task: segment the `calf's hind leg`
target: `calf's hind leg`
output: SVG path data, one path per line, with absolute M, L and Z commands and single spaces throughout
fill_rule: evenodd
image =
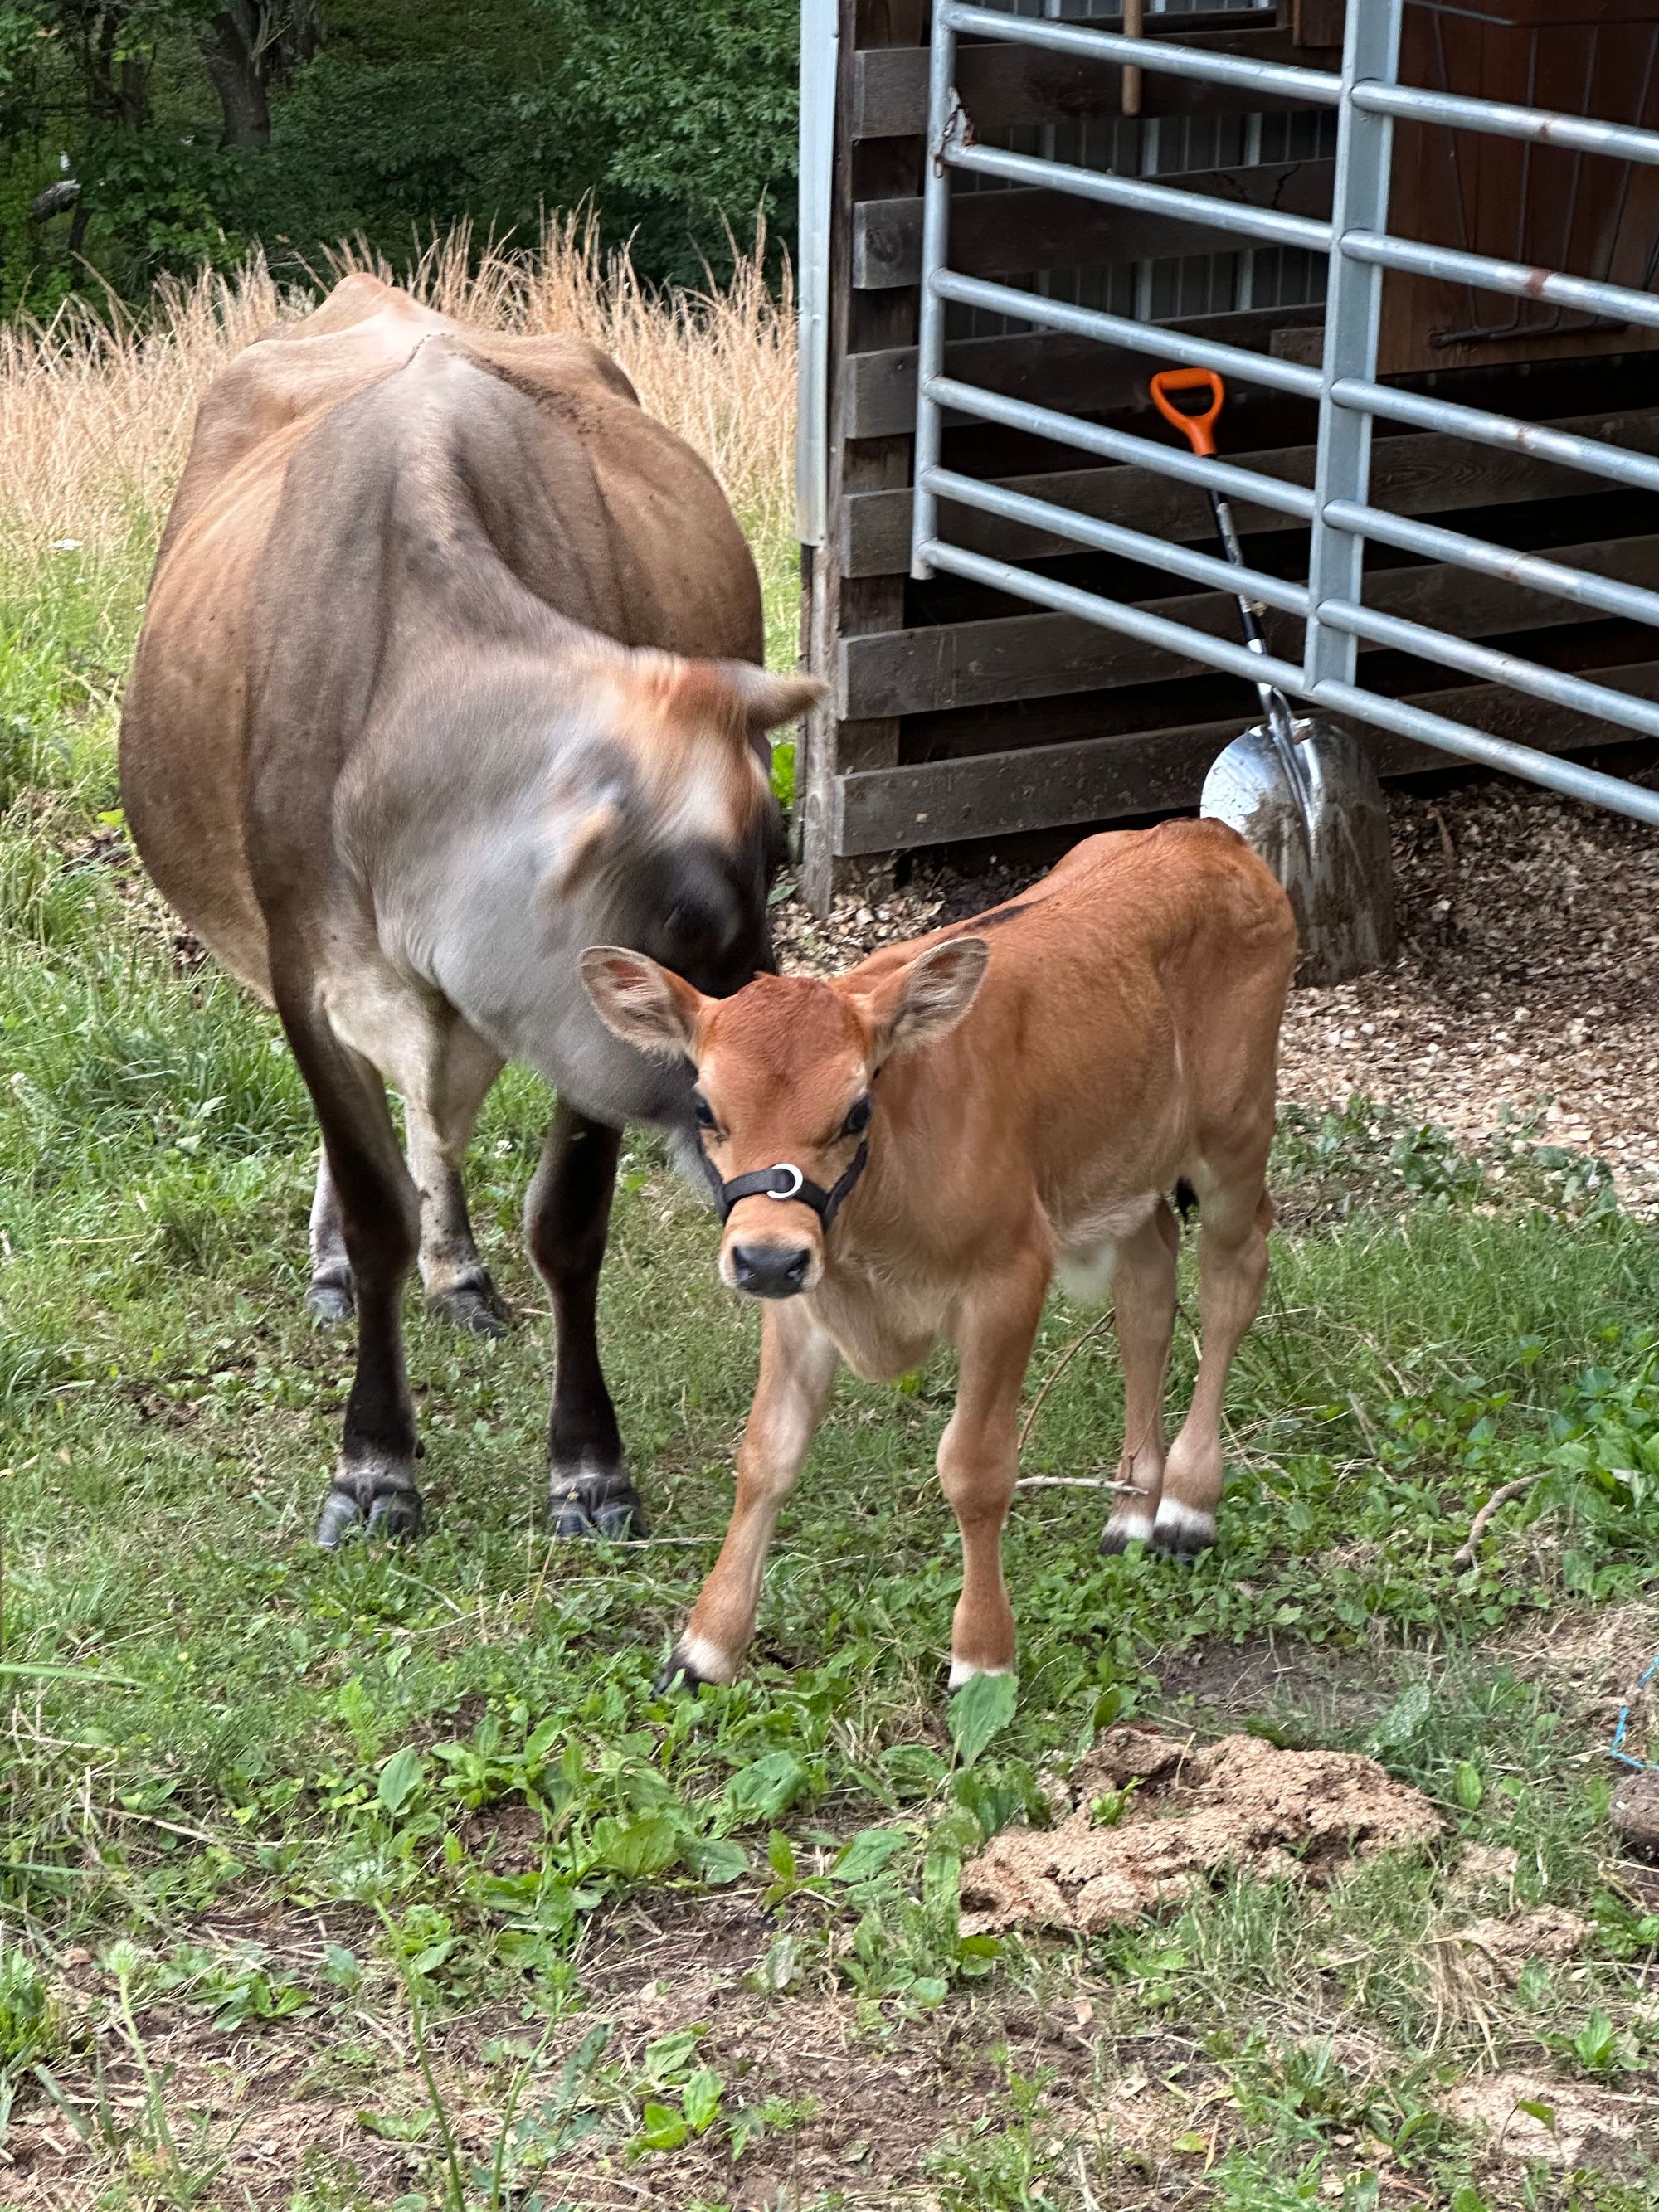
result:
M 1117 1479 L 1133 1486 L 1133 1492 L 1117 1497 L 1103 1534 L 1101 1549 L 1109 1553 L 1121 1552 L 1131 1541 L 1151 1540 L 1163 1491 L 1165 1456 L 1164 1406 L 1166 1374 L 1176 1309 L 1176 1277 L 1179 1234 L 1171 1208 L 1160 1199 L 1153 1213 L 1141 1226 L 1117 1244 L 1109 1283 L 1124 1378 L 1124 1441 Z
M 1169 1453 L 1153 1534 L 1154 1549 L 1188 1556 L 1213 1543 L 1224 1472 L 1220 1422 L 1229 1370 L 1237 1349 L 1259 1310 L 1267 1271 L 1267 1236 L 1273 1217 L 1272 1203 L 1258 1176 L 1245 1185 L 1201 1193 L 1199 1260 L 1201 1349 L 1193 1400 L 1186 1419 Z

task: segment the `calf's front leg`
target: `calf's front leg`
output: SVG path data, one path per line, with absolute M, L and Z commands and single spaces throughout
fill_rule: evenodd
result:
M 767 1557 L 782 1501 L 795 1482 L 828 1404 L 840 1362 L 837 1349 L 800 1299 L 769 1303 L 764 1310 L 759 1379 L 738 1452 L 737 1493 L 733 1513 L 720 1553 L 659 1679 L 659 1686 L 732 1681 L 753 1632 Z
M 1047 1256 L 1035 1251 L 975 1284 L 960 1310 L 954 1334 L 961 1368 L 957 1404 L 938 1447 L 938 1468 L 941 1486 L 958 1522 L 963 1549 L 963 1586 L 953 1619 L 950 1686 L 954 1691 L 976 1674 L 1012 1673 L 1015 1662 L 1015 1624 L 1002 1573 L 1001 1540 L 1018 1474 L 1018 1403 L 1050 1275 Z

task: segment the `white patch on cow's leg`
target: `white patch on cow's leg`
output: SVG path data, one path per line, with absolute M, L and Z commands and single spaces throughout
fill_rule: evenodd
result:
M 1118 1480 L 1133 1485 L 1133 1493 L 1116 1497 L 1102 1536 L 1102 1550 L 1120 1553 L 1133 1542 L 1152 1542 L 1164 1478 L 1165 1450 L 1163 1422 L 1164 1382 L 1176 1313 L 1178 1230 L 1168 1205 L 1158 1199 L 1141 1223 L 1114 1247 L 1110 1283 L 1125 1381 L 1124 1444 L 1118 1467 Z
M 1167 1496 L 1161 1500 L 1152 1530 L 1152 1540 L 1158 1551 L 1181 1557 L 1189 1557 L 1213 1545 L 1217 1534 L 1216 1515 L 1188 1508 Z
M 1014 1672 L 1012 1666 L 981 1666 L 969 1661 L 953 1658 L 950 1665 L 948 1686 L 951 1692 L 955 1692 L 970 1680 L 981 1675 L 1004 1675 Z
M 720 1685 L 729 1684 L 736 1679 L 739 1657 L 721 1650 L 713 1641 L 688 1631 L 678 1638 L 659 1680 L 663 1687 L 694 1688 L 704 1682 Z
M 1202 1194 L 1200 1268 L 1200 1358 L 1191 1408 L 1168 1456 L 1153 1540 L 1158 1550 L 1188 1556 L 1213 1542 L 1224 1472 L 1220 1419 L 1228 1373 L 1238 1345 L 1255 1318 L 1265 1287 L 1272 1209 L 1258 1174 L 1247 1182 Z
M 326 1152 L 320 1152 L 308 1228 L 312 1272 L 305 1303 L 321 1322 L 329 1322 L 349 1319 L 353 1310 L 354 1297 L 349 1263 L 346 1250 L 337 1194 L 329 1170 Z

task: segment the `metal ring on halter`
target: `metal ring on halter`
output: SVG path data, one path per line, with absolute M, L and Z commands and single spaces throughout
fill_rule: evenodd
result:
M 787 1187 L 769 1188 L 765 1194 L 769 1198 L 781 1202 L 793 1200 L 804 1188 L 805 1179 L 802 1170 L 793 1163 L 776 1163 L 767 1172 L 773 1176 L 783 1175 L 793 1178 Z

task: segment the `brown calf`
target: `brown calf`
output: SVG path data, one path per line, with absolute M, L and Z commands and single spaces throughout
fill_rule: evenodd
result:
M 1016 1632 L 1001 1570 L 1000 1541 L 1017 1475 L 1017 1418 L 1022 1385 L 1050 1279 L 1114 1299 L 1125 1378 L 1124 1482 L 1103 1541 L 1189 1554 L 1212 1541 L 1223 1472 L 1219 1420 L 1228 1368 L 1264 1290 L 1272 1209 L 1263 1180 L 1273 1127 L 1277 1036 L 1297 948 L 1289 902 L 1273 878 L 1231 830 L 1204 821 L 1087 840 L 1030 893 L 974 922 L 881 951 L 834 981 L 767 975 L 719 1002 L 635 952 L 597 946 L 583 956 L 582 977 L 604 1020 L 620 1036 L 647 1051 L 692 1060 L 705 1158 L 726 1218 L 720 1273 L 729 1285 L 767 1299 L 758 1386 L 738 1455 L 736 1507 L 724 1546 L 669 1666 L 688 1681 L 732 1680 L 752 1632 L 772 1529 L 823 1413 L 841 1358 L 866 1378 L 897 1379 L 947 1336 L 960 1358 L 958 1399 L 938 1449 L 939 1475 L 962 1530 L 964 1583 L 953 1621 L 951 1684 L 1013 1668 Z M 1200 1200 L 1201 1354 L 1192 1408 L 1166 1455 L 1162 1400 L 1176 1310 L 1177 1226 L 1165 1194 L 1186 1183 Z

